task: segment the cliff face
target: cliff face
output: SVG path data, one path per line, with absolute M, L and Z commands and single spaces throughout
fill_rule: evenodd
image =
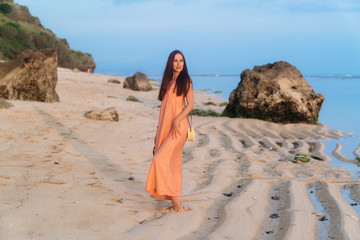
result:
M 72 69 L 76 68 L 82 71 L 88 71 L 89 69 L 93 72 L 96 66 L 95 62 L 90 54 L 70 49 L 69 45 L 66 39 L 60 39 L 49 29 L 45 29 L 38 18 L 31 15 L 28 8 L 14 3 L 13 0 L 0 0 L 0 59 L 5 60 L 11 60 L 19 53 L 26 49 L 39 50 L 47 48 L 54 48 L 57 50 L 58 58 L 58 66 Z

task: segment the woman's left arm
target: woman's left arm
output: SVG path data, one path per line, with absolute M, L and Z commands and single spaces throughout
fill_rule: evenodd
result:
M 176 138 L 178 133 L 180 136 L 180 123 L 184 118 L 188 116 L 188 114 L 192 111 L 194 104 L 193 89 L 192 82 L 189 87 L 189 90 L 186 96 L 186 100 L 187 104 L 186 106 L 173 121 L 173 125 L 171 129 L 172 136 Z

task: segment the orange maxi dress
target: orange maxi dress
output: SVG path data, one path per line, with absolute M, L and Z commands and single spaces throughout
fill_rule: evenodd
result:
M 182 193 L 182 150 L 187 139 L 188 121 L 186 117 L 180 121 L 180 137 L 178 133 L 176 139 L 170 134 L 172 123 L 175 117 L 177 117 L 183 109 L 184 96 L 176 96 L 176 90 L 174 82 L 166 92 L 161 104 L 159 120 L 155 143 L 155 154 L 149 170 L 146 186 L 146 191 L 152 195 L 150 196 L 170 200 L 170 196 L 180 196 Z M 191 83 L 186 99 L 189 105 L 193 103 L 193 96 L 192 85 Z

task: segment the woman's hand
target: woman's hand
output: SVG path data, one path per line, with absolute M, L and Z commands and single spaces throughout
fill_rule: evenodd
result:
M 172 136 L 173 140 L 175 137 L 175 139 L 177 138 L 177 134 L 179 134 L 179 136 L 181 136 L 180 131 L 180 124 L 177 118 L 176 117 L 173 121 L 172 126 L 170 132 Z

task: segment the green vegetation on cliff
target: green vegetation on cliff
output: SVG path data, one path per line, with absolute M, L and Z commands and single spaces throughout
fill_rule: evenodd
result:
M 25 6 L 21 6 L 12 2 L 14 0 L 0 0 L 0 59 L 5 60 L 11 60 L 16 55 L 26 49 L 38 50 L 48 48 L 53 48 L 57 49 L 58 57 L 58 64 L 60 67 L 71 68 L 77 68 L 82 71 L 86 71 L 89 69 L 94 70 L 96 65 L 91 55 L 83 52 L 71 50 L 66 39 L 60 39 L 49 29 L 45 29 L 41 24 L 38 18 L 31 16 L 29 9 Z

